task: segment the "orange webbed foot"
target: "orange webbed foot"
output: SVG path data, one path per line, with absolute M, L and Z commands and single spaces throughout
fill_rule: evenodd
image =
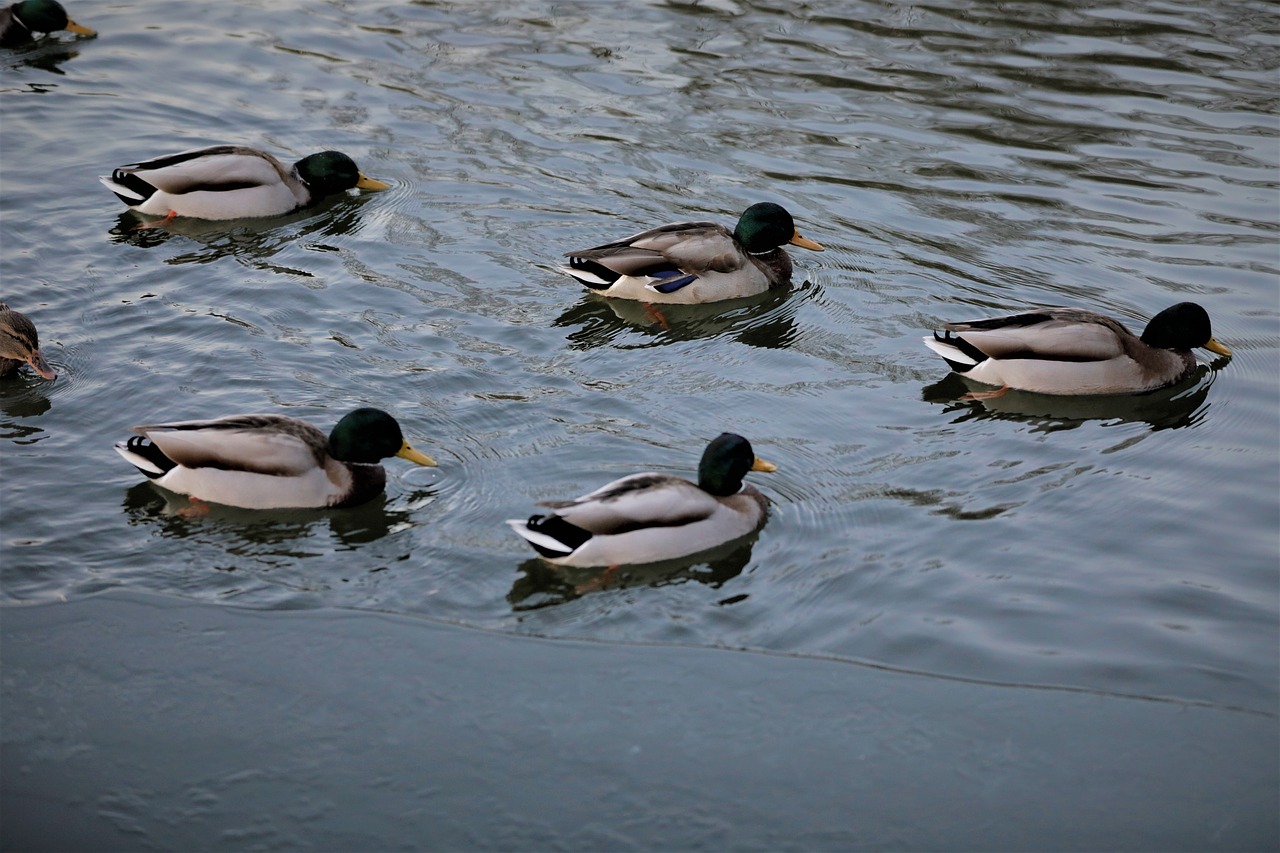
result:
M 133 230 L 140 230 L 158 228 L 163 228 L 170 224 L 176 219 L 178 215 L 176 211 L 170 210 L 166 216 L 161 219 L 146 223 L 142 223 L 135 226 Z
M 622 564 L 613 564 L 608 566 L 602 571 L 600 575 L 584 584 L 576 585 L 574 589 L 575 594 L 582 594 L 606 589 L 615 578 Z
M 656 323 L 664 330 L 669 330 L 669 325 L 667 320 L 660 310 L 652 303 L 645 303 L 645 314 Z
M 979 401 L 998 398 L 1001 397 L 1009 391 L 1010 387 L 1006 385 L 998 389 L 991 391 L 971 391 L 957 398 L 962 401 Z
M 193 496 L 188 496 L 189 505 L 176 511 L 176 515 L 185 518 L 195 518 L 207 515 L 210 511 L 210 506 L 202 500 Z

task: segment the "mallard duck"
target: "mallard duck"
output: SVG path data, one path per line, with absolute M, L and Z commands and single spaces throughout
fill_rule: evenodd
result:
M 561 566 L 588 567 L 658 562 L 698 553 L 751 533 L 765 525 L 769 503 L 763 494 L 742 480 L 748 471 L 774 472 L 777 466 L 756 457 L 749 442 L 738 434 L 724 433 L 709 443 L 701 458 L 698 484 L 674 476 L 653 472 L 628 475 L 574 500 L 538 504 L 555 511 L 523 520 L 507 520 L 508 524 L 548 562 Z
M 281 215 L 316 204 L 327 196 L 354 188 L 369 190 L 387 190 L 390 185 L 364 176 L 349 156 L 333 150 L 308 155 L 289 168 L 268 153 L 247 147 L 225 145 L 193 150 L 120 167 L 99 180 L 130 208 L 145 214 L 220 220 Z
M 70 19 L 62 5 L 56 0 L 23 0 L 0 10 L 0 46 L 8 47 L 32 41 L 35 33 L 47 33 L 65 30 L 79 35 L 92 36 L 96 35 L 95 31 L 76 23 Z
M 664 225 L 609 244 L 565 253 L 570 262 L 559 269 L 585 286 L 605 296 L 659 303 L 695 304 L 751 296 L 790 282 L 792 262 L 782 245 L 788 244 L 823 252 L 823 246 L 800 235 L 789 212 L 778 204 L 764 202 L 751 205 L 741 216 L 733 232 L 715 222 L 683 222 Z
M 347 507 L 366 502 L 382 492 L 387 476 L 379 461 L 394 455 L 424 466 L 436 466 L 435 461 L 408 445 L 395 418 L 379 409 L 360 408 L 342 417 L 327 438 L 321 430 L 302 420 L 280 415 L 254 414 L 136 426 L 131 429 L 140 434 L 113 445 L 120 454 L 156 484 L 198 500 L 251 509 Z
M 1152 318 L 1139 338 L 1117 320 L 1088 310 L 1069 308 L 1048 308 L 1020 314 L 968 322 L 943 324 L 941 331 L 923 339 L 926 345 L 943 357 L 956 372 L 979 382 L 1000 387 L 997 394 L 1009 389 L 1056 395 L 1090 395 L 1140 393 L 1179 382 L 1193 371 L 1196 363 L 1190 350 L 1199 346 L 1226 357 L 1232 352 L 1212 337 L 1209 315 L 1199 304 L 1184 302 L 1165 309 Z
M 35 325 L 24 315 L 11 309 L 6 303 L 0 301 L 0 378 L 16 373 L 23 363 L 28 364 L 42 377 L 49 380 L 55 379 L 57 375 L 40 352 L 38 335 Z

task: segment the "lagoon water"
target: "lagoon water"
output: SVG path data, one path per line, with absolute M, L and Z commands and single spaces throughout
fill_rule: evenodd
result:
M 346 612 L 512 635 L 634 645 L 848 663 L 922 682 L 963 681 L 1034 696 L 1056 691 L 1206 710 L 1255 733 L 1280 719 L 1280 172 L 1276 8 L 1267 2 L 861 2 L 550 2 L 365 4 L 237 2 L 68 4 L 98 39 L 56 38 L 0 56 L 0 282 L 5 300 L 37 322 L 56 382 L 25 375 L 0 387 L 0 613 L 143 593 L 226 610 Z M 386 498 L 346 512 L 173 514 L 182 503 L 145 483 L 110 448 L 135 423 L 279 410 L 328 426 L 362 404 L 387 408 L 440 467 L 420 470 L 391 459 Z M 919 341 L 935 324 L 1054 304 L 1096 307 L 1139 329 L 1158 310 L 1185 299 L 1204 304 L 1233 359 L 1208 361 L 1188 384 L 1137 398 L 1057 399 L 1014 393 L 984 403 L 957 399 L 968 389 Z M 552 571 L 501 523 L 637 470 L 692 474 L 706 440 L 727 429 L 746 435 L 779 472 L 751 478 L 775 503 L 761 535 L 697 562 L 610 574 Z M 560 254 L 680 218 L 732 221 L 758 200 L 782 202 L 824 254 L 793 250 L 795 286 L 754 300 L 663 311 L 600 299 L 554 271 Z M 393 188 L 278 219 L 144 229 L 96 180 L 122 163 L 220 142 L 261 146 L 286 159 L 339 148 Z M 1277 840 L 1275 811 L 1237 815 L 1211 842 L 1241 848 Z M 1267 785 L 1280 778 L 1273 736 L 1254 745 Z M 775 662 L 768 691 L 796 689 Z M 280 618 L 290 632 L 326 623 Z M 640 847 L 680 841 L 649 834 Z

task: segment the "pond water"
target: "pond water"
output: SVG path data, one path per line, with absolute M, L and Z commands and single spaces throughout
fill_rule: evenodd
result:
M 56 382 L 25 375 L 0 387 L 0 588 L 5 606 L 77 599 L 116 587 L 265 610 L 343 608 L 409 615 L 517 635 L 761 651 L 844 660 L 930 676 L 1171 700 L 1275 719 L 1280 710 L 1280 152 L 1276 114 L 1277 21 L 1272 3 L 1101 2 L 643 2 L 236 2 L 69 4 L 98 39 L 57 38 L 0 57 L 3 298 L 36 321 Z M 255 513 L 225 509 L 188 519 L 111 450 L 133 424 L 255 411 L 287 412 L 327 428 L 362 404 L 387 408 L 440 467 L 420 470 L 391 459 L 386 497 L 351 511 Z M 935 324 L 1046 305 L 1092 306 L 1139 328 L 1157 311 L 1183 299 L 1203 303 L 1234 358 L 1209 362 L 1185 385 L 1137 398 L 1071 400 L 1017 394 L 979 403 L 920 341 Z M 611 574 L 551 570 L 501 523 L 637 470 L 692 474 L 705 442 L 726 429 L 744 434 L 779 471 L 751 476 L 775 506 L 761 534 L 698 562 Z M 604 301 L 555 271 L 561 253 L 678 219 L 733 221 L 749 203 L 782 202 L 824 254 L 793 250 L 795 285 L 749 301 L 668 310 L 662 324 L 638 304 Z M 96 180 L 120 164 L 218 142 L 257 145 L 288 159 L 335 147 L 393 188 L 271 220 L 177 224 L 147 231 Z

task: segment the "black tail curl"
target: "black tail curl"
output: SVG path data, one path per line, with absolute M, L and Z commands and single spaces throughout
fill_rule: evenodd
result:
M 120 200 L 129 205 L 135 205 L 146 201 L 156 192 L 156 188 L 133 173 L 117 169 L 112 172 L 112 182 L 128 189 L 137 194 L 140 198 L 136 199 L 119 193 L 115 193 Z
M 145 459 L 159 469 L 161 473 L 139 469 L 147 478 L 156 479 L 163 476 L 176 467 L 176 463 L 170 459 L 158 448 L 143 436 L 132 436 L 126 442 L 126 449 L 135 454 Z
M 530 516 L 527 523 L 529 529 L 549 537 L 561 543 L 572 551 L 576 550 L 588 541 L 592 536 L 590 532 L 579 527 L 554 514 Z M 530 543 L 542 556 L 549 557 L 564 556 L 562 552 L 554 552 L 541 547 L 536 543 Z

